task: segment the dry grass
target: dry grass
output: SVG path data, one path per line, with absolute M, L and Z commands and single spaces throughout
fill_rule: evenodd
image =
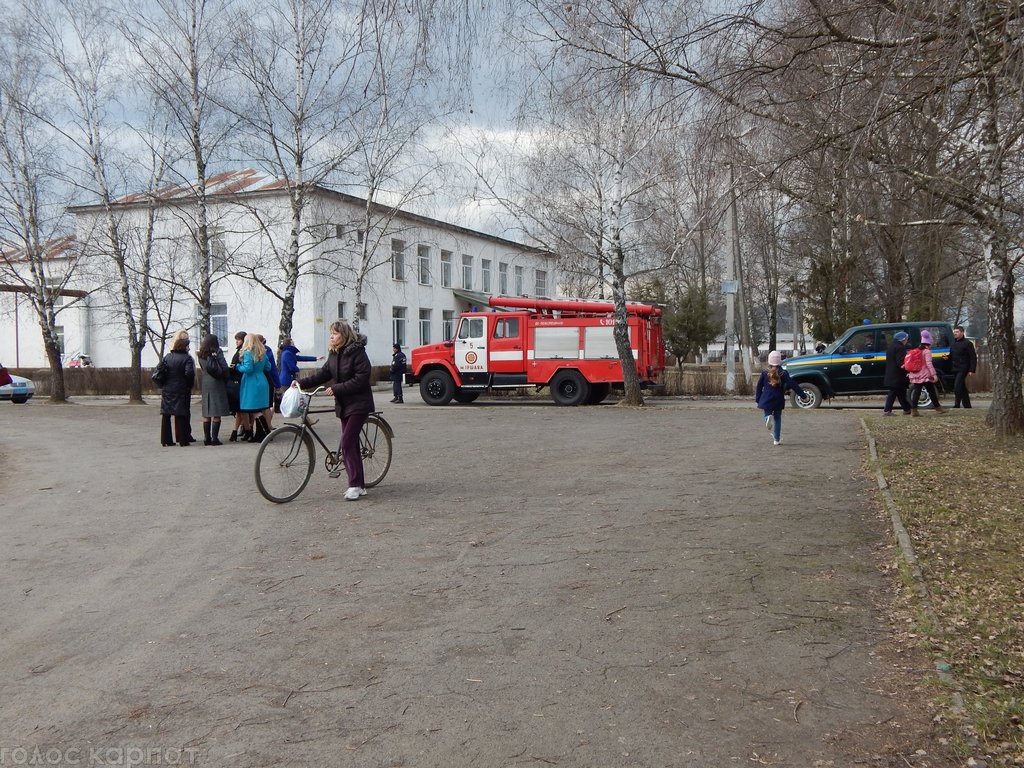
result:
M 955 411 L 944 418 L 928 413 L 921 419 L 871 417 L 869 427 L 876 438 L 883 469 L 913 542 L 938 618 L 939 627 L 920 627 L 919 635 L 928 637 L 933 650 L 949 662 L 957 682 L 962 686 L 965 704 L 979 741 L 992 766 L 1024 766 L 1024 497 L 1024 437 L 997 439 L 984 424 L 984 411 Z

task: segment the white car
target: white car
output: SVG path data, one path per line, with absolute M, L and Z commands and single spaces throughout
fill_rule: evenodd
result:
M 12 382 L 6 385 L 0 386 L 0 401 L 7 400 L 17 404 L 23 404 L 33 397 L 35 390 L 34 383 L 29 379 L 19 376 L 11 374 Z

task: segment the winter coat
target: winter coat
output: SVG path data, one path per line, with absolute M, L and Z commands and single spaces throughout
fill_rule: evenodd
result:
M 919 371 L 915 372 L 909 372 L 908 375 L 911 384 L 921 384 L 936 381 L 937 375 L 932 360 L 932 353 L 928 346 L 922 347 L 923 353 L 923 363 Z
M 973 343 L 965 337 L 958 340 L 954 339 L 950 347 L 950 359 L 953 372 L 960 372 L 975 373 L 977 368 L 977 354 Z
M 768 379 L 768 370 L 763 370 L 756 386 L 755 397 L 758 407 L 766 411 L 782 410 L 785 406 L 785 389 L 790 389 L 803 399 L 807 394 L 790 377 L 787 371 L 779 369 L 781 380 L 779 387 L 771 385 Z
M 270 385 L 273 389 L 278 386 L 279 370 L 275 360 L 274 355 L 270 347 L 265 347 L 265 354 L 269 364 L 269 371 L 272 381 Z
M 371 366 L 366 350 L 366 337 L 361 335 L 357 339 L 337 352 L 331 352 L 323 366 L 315 373 L 299 380 L 300 387 L 306 391 L 330 381 L 334 382 L 330 389 L 336 400 L 336 414 L 341 419 L 357 413 L 372 413 L 375 409 L 370 378 Z
M 227 380 L 232 376 L 222 352 L 218 350 L 212 357 L 201 359 L 200 364 L 204 374 L 201 381 L 202 413 L 203 418 L 228 416 L 231 412 L 227 392 Z
M 161 414 L 183 417 L 191 416 L 191 392 L 195 382 L 195 367 L 192 357 L 186 352 L 176 352 L 172 351 L 163 358 L 168 370 L 167 380 L 161 389 Z
M 270 400 L 270 388 L 266 373 L 270 370 L 270 364 L 266 356 L 254 361 L 252 351 L 246 351 L 242 355 L 236 369 L 242 374 L 240 386 L 240 410 L 250 412 L 260 411 L 266 409 Z
M 280 359 L 278 365 L 278 384 L 282 387 L 289 387 L 299 371 L 298 362 L 316 362 L 316 356 L 300 355 L 298 348 L 292 345 L 287 345 L 280 350 Z
M 407 369 L 407 359 L 405 354 L 400 350 L 393 354 L 392 364 L 389 373 L 389 377 L 391 381 L 401 381 Z
M 895 389 L 908 386 L 907 372 L 902 367 L 908 348 L 903 342 L 893 341 L 888 348 L 886 354 L 886 364 L 883 383 L 886 388 Z

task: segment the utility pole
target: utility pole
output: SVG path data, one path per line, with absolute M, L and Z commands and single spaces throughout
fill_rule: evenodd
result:
M 727 394 L 734 394 L 736 390 L 734 350 L 735 334 L 735 301 L 738 285 L 735 274 L 735 264 L 733 239 L 736 235 L 731 223 L 726 228 L 726 239 L 727 251 L 725 279 L 722 284 L 722 293 L 725 294 L 726 310 L 724 356 L 726 365 L 726 374 L 725 389 Z M 730 208 L 733 204 L 733 188 L 730 186 Z

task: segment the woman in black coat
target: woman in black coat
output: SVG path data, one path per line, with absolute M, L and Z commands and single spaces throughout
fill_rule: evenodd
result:
M 892 409 L 897 400 L 905 415 L 911 414 L 911 406 L 907 397 L 907 391 L 909 380 L 906 372 L 902 366 L 908 350 L 909 336 L 905 331 L 899 331 L 893 336 L 893 341 L 887 349 L 885 370 L 883 382 L 888 391 L 883 410 L 883 415 L 892 417 Z
M 195 370 L 194 363 L 188 351 L 190 341 L 187 331 L 179 330 L 172 339 L 171 351 L 162 359 L 167 371 L 166 380 L 162 387 L 161 398 L 161 446 L 170 446 L 174 444 L 171 432 L 171 417 L 174 416 L 174 433 L 180 446 L 184 447 L 195 441 L 191 432 L 190 418 L 191 412 L 191 394 L 195 381 Z
M 327 361 L 319 371 L 309 376 L 293 382 L 291 386 L 309 389 L 333 381 L 328 390 L 336 399 L 336 413 L 342 423 L 342 431 L 339 449 L 343 455 L 348 484 L 345 500 L 355 500 L 366 494 L 362 459 L 359 444 L 359 436 L 369 414 L 375 410 L 370 378 L 371 366 L 366 351 L 366 337 L 356 333 L 346 321 L 338 320 L 330 325 L 329 353 Z

